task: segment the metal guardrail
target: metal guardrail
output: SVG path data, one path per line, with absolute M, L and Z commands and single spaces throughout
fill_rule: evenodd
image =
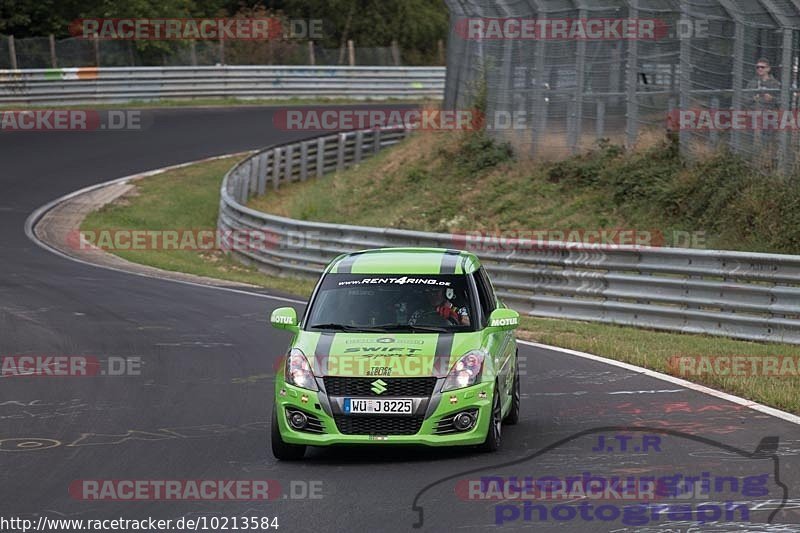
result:
M 0 103 L 17 105 L 46 104 L 114 103 L 127 101 L 196 98 L 229 98 L 252 99 L 285 98 L 354 98 L 358 99 L 417 98 L 441 98 L 444 90 L 444 67 L 354 67 L 220 66 L 216 67 L 145 67 L 0 70 Z
M 800 256 L 670 248 L 607 247 L 574 243 L 515 241 L 510 252 L 486 250 L 467 236 L 301 221 L 268 214 L 245 207 L 250 196 L 264 194 L 282 184 L 345 168 L 401 140 L 408 132 L 399 127 L 334 134 L 305 141 L 269 147 L 240 162 L 223 179 L 218 227 L 221 232 L 256 231 L 269 235 L 270 246 L 235 250 L 234 255 L 271 273 L 318 276 L 326 264 L 338 254 L 367 248 L 401 246 L 473 249 L 490 270 L 498 295 L 516 310 L 534 316 L 588 320 L 664 330 L 721 335 L 737 338 L 800 344 Z

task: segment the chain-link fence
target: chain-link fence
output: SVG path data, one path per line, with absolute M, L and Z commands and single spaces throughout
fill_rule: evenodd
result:
M 130 40 L 112 40 L 77 38 L 56 39 L 52 37 L 13 38 L 0 34 L 0 69 L 66 68 L 73 67 L 190 66 L 239 65 L 310 65 L 331 66 L 342 65 L 375 66 L 402 66 L 420 64 L 419 57 L 413 54 L 411 61 L 406 60 L 406 53 L 397 44 L 383 47 L 362 47 L 350 43 L 338 48 L 326 48 L 312 41 L 292 40 L 234 41 L 156 41 L 138 42 Z M 443 57 L 439 60 L 427 61 L 424 63 L 443 64 Z
M 798 164 L 798 59 L 800 55 L 800 0 L 447 0 L 451 15 L 447 60 L 446 107 L 463 109 L 483 100 L 494 138 L 510 141 L 520 153 L 536 157 L 561 156 L 591 147 L 602 138 L 632 146 L 653 132 L 675 131 L 685 155 L 725 146 L 754 160 L 762 169 L 791 172 Z

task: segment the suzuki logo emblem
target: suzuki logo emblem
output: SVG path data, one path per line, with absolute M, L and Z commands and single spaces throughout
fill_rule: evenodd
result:
M 379 396 L 381 394 L 387 391 L 387 383 L 380 379 L 371 382 L 372 387 L 371 388 L 372 392 Z

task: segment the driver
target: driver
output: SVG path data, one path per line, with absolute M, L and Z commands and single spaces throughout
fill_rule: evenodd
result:
M 409 320 L 409 325 L 415 325 L 426 316 L 432 314 L 437 314 L 451 325 L 470 325 L 469 315 L 466 307 L 457 307 L 447 298 L 453 298 L 452 289 L 448 289 L 448 293 L 446 296 L 444 289 L 440 287 L 434 287 L 426 290 L 429 307 L 424 307 L 414 312 Z

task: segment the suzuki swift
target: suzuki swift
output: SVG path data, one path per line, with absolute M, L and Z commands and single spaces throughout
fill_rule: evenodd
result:
M 286 357 L 276 377 L 271 432 L 272 452 L 280 460 L 302 459 L 307 446 L 411 444 L 435 446 L 478 446 L 489 452 L 501 447 L 502 423 L 516 424 L 520 410 L 520 384 L 516 341 L 513 332 L 519 321 L 518 313 L 504 306 L 496 297 L 488 275 L 475 255 L 451 249 L 373 249 L 337 257 L 324 270 L 301 321 L 292 307 L 275 309 L 270 318 L 273 326 L 293 333 Z

